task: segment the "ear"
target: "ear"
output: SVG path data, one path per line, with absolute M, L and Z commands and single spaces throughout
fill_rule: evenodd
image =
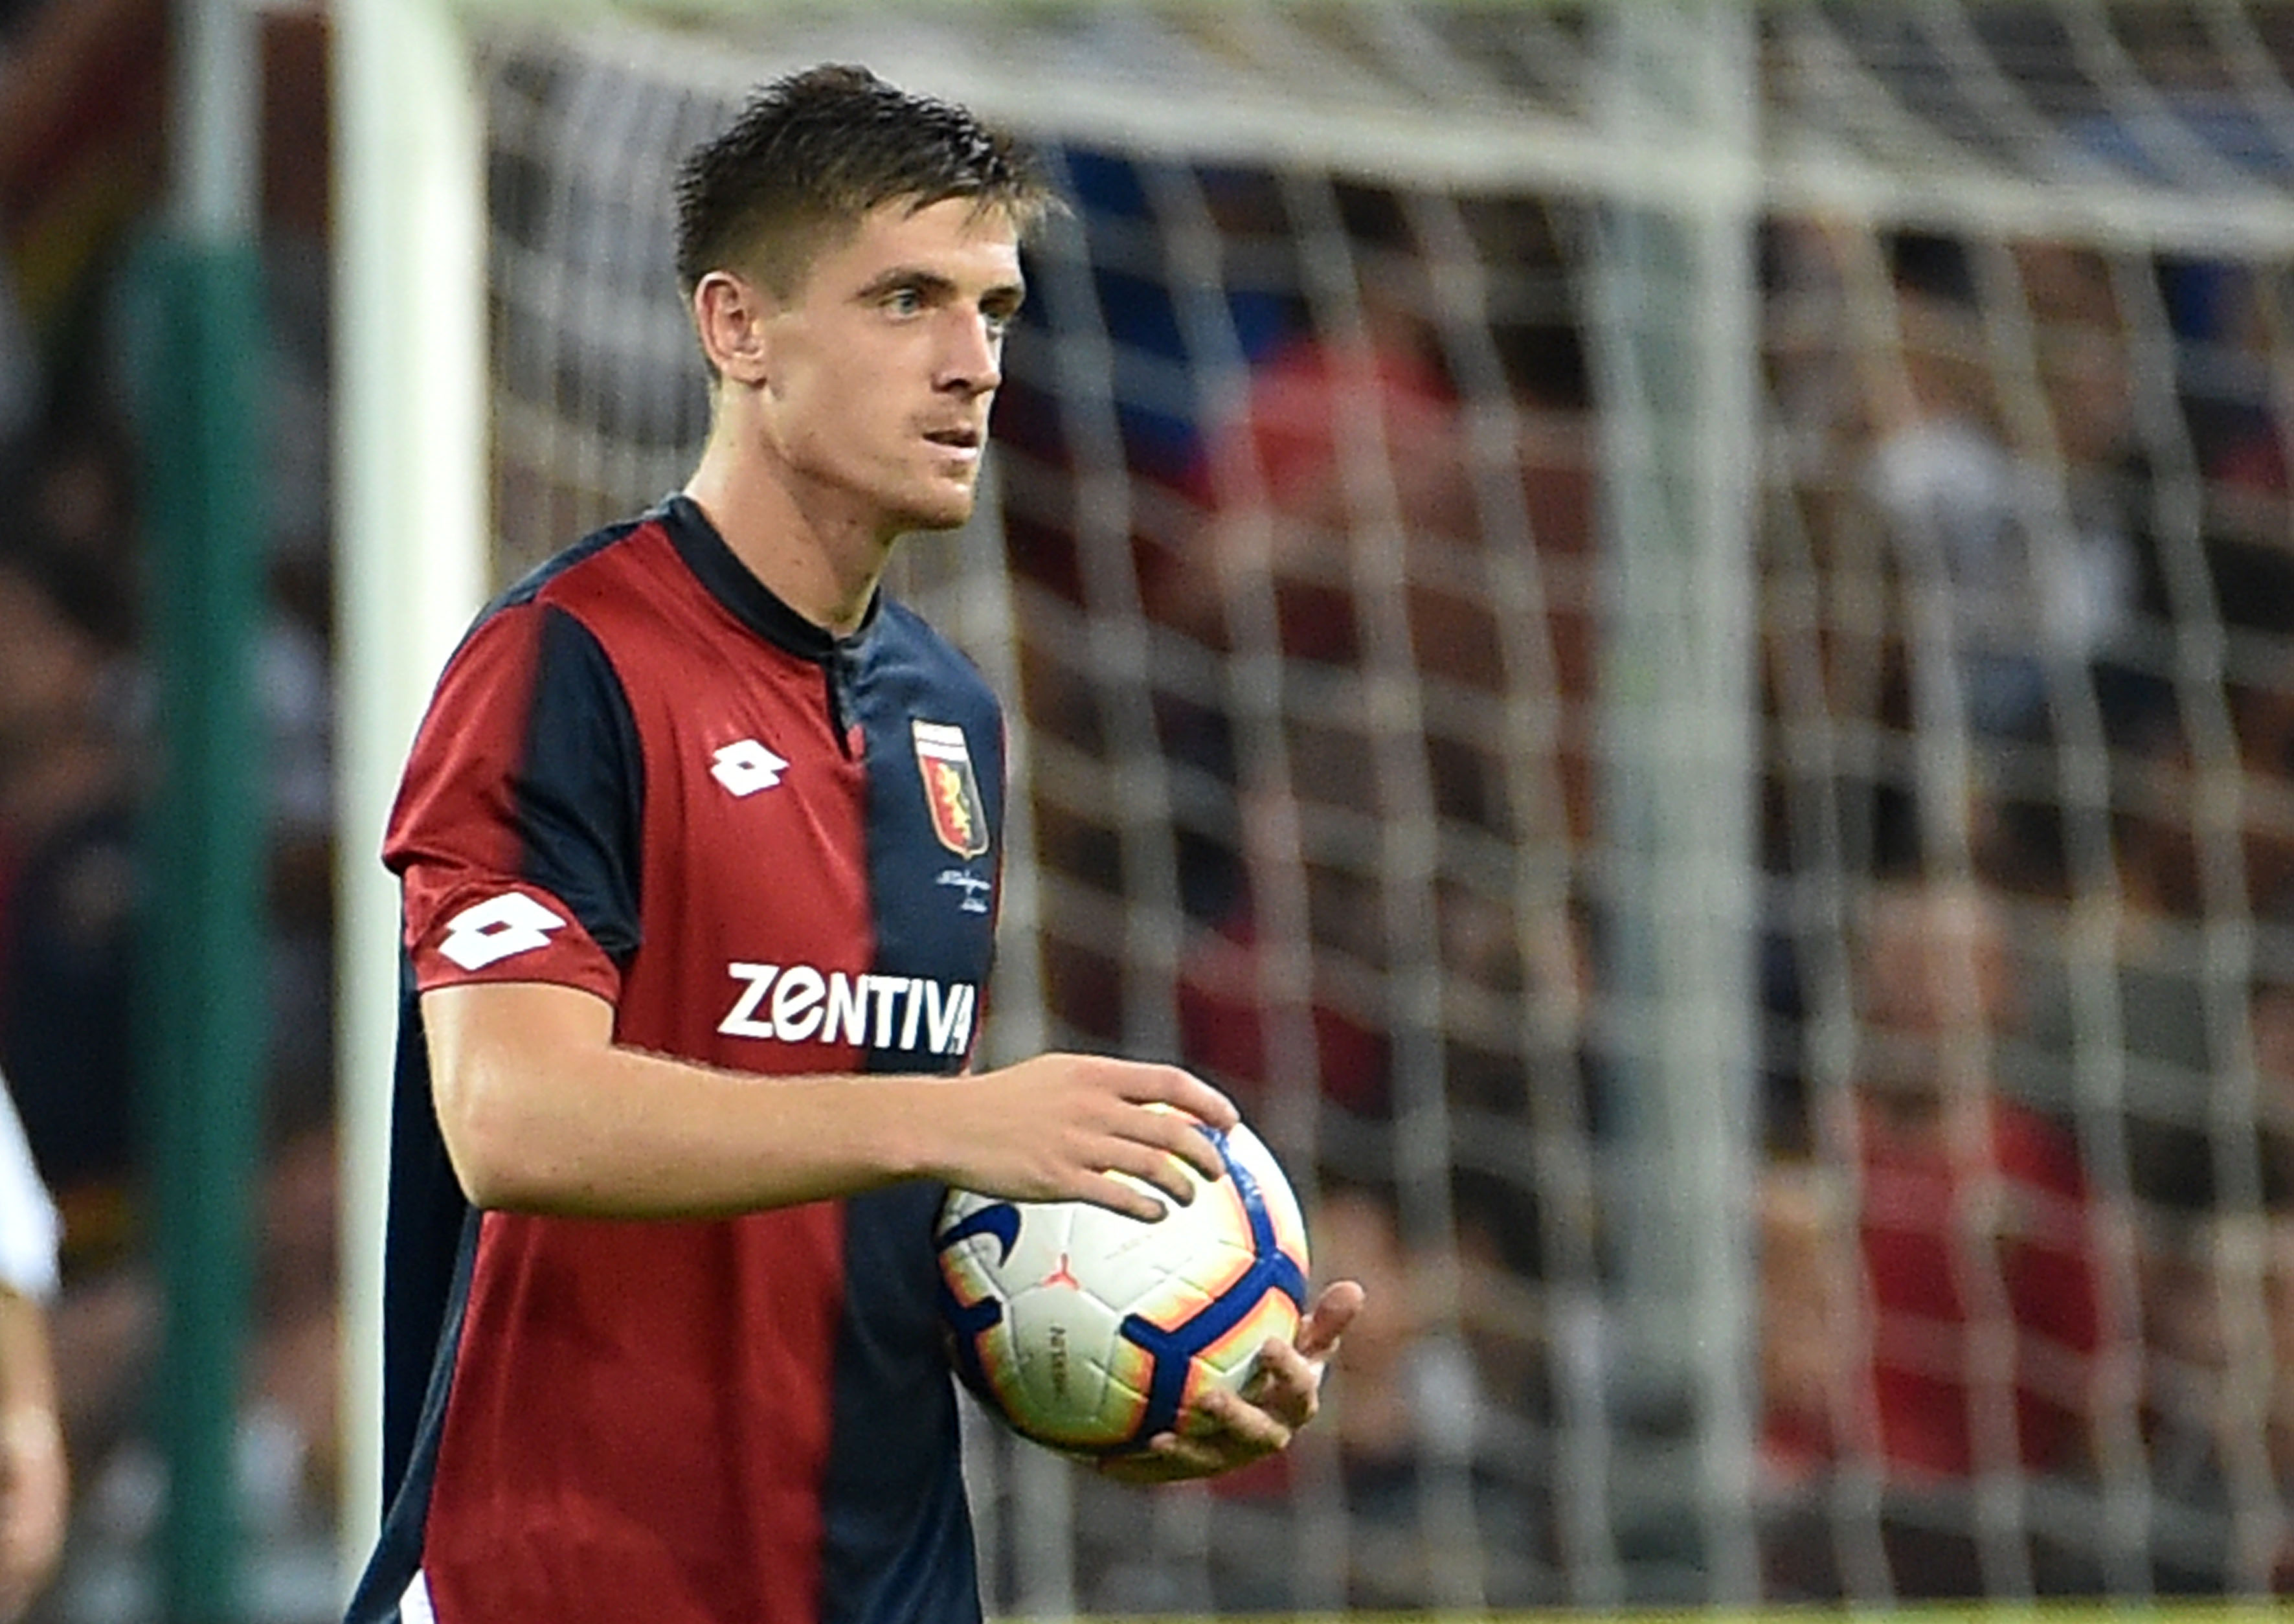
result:
M 699 342 L 711 364 L 728 380 L 754 386 L 766 377 L 766 327 L 771 309 L 768 297 L 752 282 L 728 271 L 709 271 L 698 282 L 692 297 L 692 312 Z

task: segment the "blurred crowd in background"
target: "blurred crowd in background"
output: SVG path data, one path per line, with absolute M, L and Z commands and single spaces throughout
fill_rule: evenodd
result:
M 2294 545 L 2282 405 L 2294 356 L 2284 266 L 2112 255 L 2064 243 L 1778 221 L 1760 242 L 1764 474 L 1754 518 L 1760 624 L 1757 1522 L 1771 1599 L 2294 1588 Z M 1567 1506 L 1571 1415 L 1609 1391 L 1599 1302 L 1615 1255 L 1610 1086 L 1632 1014 L 1614 984 L 1604 871 L 1597 393 L 1579 279 L 1582 208 L 1519 198 L 1411 194 L 1241 169 L 1193 173 L 1210 225 L 1239 262 L 1289 255 L 1220 300 L 1248 365 L 1247 384 L 1216 411 L 1127 396 L 1102 423 L 1070 392 L 1053 290 L 1029 307 L 998 411 L 1047 888 L 1043 943 L 1051 1015 L 1075 1041 L 1126 1041 L 1143 987 L 1167 1016 L 1168 1043 L 1287 1142 L 1307 1141 L 1318 1272 L 1368 1285 L 1374 1310 L 1348 1338 L 1325 1426 L 1292 1459 L 1221 1484 L 1209 1601 L 1232 1609 L 1295 1601 L 1287 1568 L 1265 1559 L 1295 1505 L 1343 1507 L 1344 1598 L 1364 1607 L 1452 1600 L 1467 1561 L 1491 1603 L 1547 1603 L 1581 1595 L 1586 1563 L 1628 1569 L 1682 1530 L 1636 1527 L 1628 1490 L 1590 1514 Z M 134 322 L 137 243 L 158 226 L 167 189 L 165 0 L 0 0 L 0 1057 L 65 1229 L 55 1328 L 77 1499 L 56 1621 L 136 1617 L 135 1556 L 165 1495 L 148 1436 L 160 1305 L 150 1259 L 135 1019 L 151 677 L 144 664 L 141 449 L 171 425 L 139 412 Z M 331 968 L 326 29 L 318 8 L 264 10 L 267 616 L 257 655 L 273 842 L 260 1280 L 246 1378 L 240 1471 L 251 1531 L 275 1576 L 260 1612 L 327 1616 L 338 1453 Z M 1177 252 L 1114 249 L 1153 218 L 1143 166 L 1071 149 L 1059 156 L 1094 265 L 1104 337 L 1125 353 L 1187 363 Z M 497 309 L 504 388 L 575 394 L 599 435 L 655 396 L 692 429 L 693 374 L 619 325 L 582 353 L 622 357 L 627 389 Z M 504 572 L 574 538 L 547 469 L 521 466 L 512 435 L 496 488 Z M 1078 1480 L 1119 1505 L 1086 1598 L 1094 1606 L 1186 1604 L 1136 1562 L 1131 1492 Z M 1116 946 L 1140 874 L 1167 877 L 1186 923 L 1174 964 L 1143 970 Z M 496 174 L 495 228 L 515 244 L 573 192 Z M 1079 632 L 1127 608 L 1157 650 L 1143 686 Z M 1127 720 L 1144 706 L 1169 812 L 1139 828 Z M 1464 314 L 1438 270 L 1512 290 L 1493 320 Z M 573 74 L 519 78 L 532 95 L 574 95 Z M 1102 429 L 1129 481 L 1111 517 Z
M 152 1603 L 140 1560 L 164 1505 L 165 1470 L 150 1440 L 151 1381 L 164 1311 L 152 1255 L 138 990 L 152 885 L 138 821 L 153 789 L 142 512 L 147 446 L 177 427 L 150 410 L 134 342 L 139 254 L 167 221 L 170 9 L 164 0 L 13 0 L 0 8 L 0 1064 L 64 1221 L 61 1289 L 50 1314 L 77 1502 L 65 1571 L 34 1617 L 132 1617 Z M 275 1604 L 290 1616 L 328 1616 L 337 1463 L 331 1016 L 332 843 L 327 424 L 327 91 L 323 17 L 317 8 L 273 8 L 262 13 L 262 234 L 267 348 L 261 363 L 266 592 L 254 673 L 263 721 L 271 851 L 265 997 L 274 1012 L 265 1067 L 259 1269 L 239 1449 L 251 1530 L 310 1573 Z
M 1761 233 L 1762 445 L 1753 532 L 1760 666 L 1756 834 L 1758 1402 L 1753 1539 L 1770 1599 L 2282 1591 L 2294 1584 L 2294 560 L 2279 383 L 2290 361 L 2283 265 L 1781 218 Z M 1045 791 L 1059 751 L 1038 745 L 1038 834 L 1048 869 L 1091 897 L 1139 895 L 1137 693 L 1077 636 L 1131 592 L 1157 632 L 1152 728 L 1175 814 L 1167 861 L 1189 917 L 1175 993 L 1179 1051 L 1263 1117 L 1295 1125 L 1301 1083 L 1312 1092 L 1320 1264 L 1364 1279 L 1381 1310 L 1348 1347 L 1333 1421 L 1354 1604 L 1696 1596 L 1712 1558 L 1664 1490 L 1637 1498 L 1569 1451 L 1573 1412 L 1661 1436 L 1680 1418 L 1635 1415 L 1600 1310 L 1635 1192 L 1620 1132 L 1647 1010 L 1619 975 L 1605 808 L 1602 616 L 1597 400 L 1582 282 L 1594 228 L 1582 205 L 1330 184 L 1330 218 L 1281 175 L 1197 175 L 1231 265 L 1343 234 L 1351 274 L 1291 263 L 1289 299 L 1227 300 L 1251 371 L 1230 414 L 1180 426 L 1117 396 L 1129 490 L 1115 588 L 1091 491 L 1093 412 L 1023 328 L 1000 411 L 1033 723 L 1109 783 Z M 1118 340 L 1177 350 L 1184 283 L 1144 290 L 1122 234 L 1154 214 L 1137 173 L 1071 154 L 1102 318 Z M 1045 968 L 1054 1009 L 1096 1041 L 1155 1027 L 1162 988 L 1120 951 L 1111 914 L 1051 905 Z M 1297 1603 L 1258 1562 L 1288 1488 L 1273 1471 L 1222 1490 L 1226 1606 Z M 1172 1601 L 1135 1574 L 1138 1605 Z

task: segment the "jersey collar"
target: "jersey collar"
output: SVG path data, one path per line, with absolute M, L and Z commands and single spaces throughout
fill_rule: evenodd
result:
M 881 589 L 873 595 L 858 627 L 843 640 L 794 609 L 763 583 L 730 550 L 703 510 L 690 497 L 679 493 L 668 496 L 655 513 L 679 554 L 707 592 L 746 627 L 763 639 L 788 651 L 818 661 L 829 661 L 841 645 L 848 648 L 867 637 L 876 620 L 883 596 Z

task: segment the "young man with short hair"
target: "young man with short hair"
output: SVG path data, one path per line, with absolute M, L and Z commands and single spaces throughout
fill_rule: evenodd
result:
M 1079 1198 L 1150 1218 L 1161 1204 L 1117 1172 L 1184 1198 L 1177 1157 L 1216 1177 L 1217 1157 L 1170 1106 L 1218 1127 L 1236 1120 L 1225 1098 L 1178 1068 L 1065 1054 L 965 1075 L 988 976 L 999 869 L 1005 739 L 997 700 L 966 663 L 878 584 L 900 535 L 960 525 L 971 512 L 1005 332 L 1023 296 L 1019 242 L 1052 201 L 1019 152 L 962 110 L 904 94 L 858 69 L 821 68 L 771 85 L 680 174 L 679 274 L 713 386 L 712 430 L 689 484 L 656 510 L 579 543 L 488 607 L 447 666 L 411 754 L 385 847 L 403 885 L 409 992 L 400 1055 L 386 1312 L 386 1527 L 349 1618 L 468 1624 L 978 1620 L 980 1605 L 929 1233 L 945 1183 L 1022 1199 Z M 1279 1450 L 1314 1413 L 1321 1367 L 1361 1298 L 1341 1283 L 1312 1307 L 1293 1344 L 1269 1344 L 1251 1402 L 1213 1394 L 1184 1428 L 1109 1470 L 1139 1481 L 1209 1474 Z

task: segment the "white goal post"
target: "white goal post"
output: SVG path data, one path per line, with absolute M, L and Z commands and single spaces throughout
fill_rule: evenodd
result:
M 484 149 L 471 53 L 453 6 L 435 0 L 341 0 L 331 12 L 337 139 L 335 449 L 338 833 L 338 1036 L 343 1458 L 340 1523 L 345 1594 L 362 1567 L 381 1520 L 382 1241 L 389 1162 L 392 1063 L 398 1003 L 396 885 L 378 861 L 384 820 L 431 685 L 485 593 L 490 567 L 484 341 Z

